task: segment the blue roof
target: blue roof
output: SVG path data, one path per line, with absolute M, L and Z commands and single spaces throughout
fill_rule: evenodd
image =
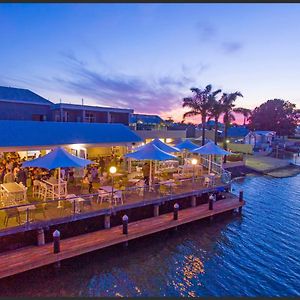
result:
M 36 146 L 38 150 L 38 147 L 66 145 L 73 144 L 111 144 L 118 145 L 129 143 L 139 142 L 143 140 L 126 126 L 122 124 L 92 123 L 68 122 L 49 122 L 27 121 L 8 121 L 0 120 L 0 148 L 8 149 L 9 148 L 19 147 L 23 148 Z
M 54 104 L 50 101 L 46 99 L 27 89 L 16 88 L 0 86 L 0 101 L 4 100 L 5 101 L 17 102 L 22 103 L 28 103 L 46 105 L 50 105 Z
M 146 124 L 157 124 L 164 123 L 164 120 L 160 117 L 158 115 L 154 115 L 138 114 L 132 114 L 130 118 L 130 123 L 138 123 L 136 122 L 141 121 Z
M 237 137 L 242 137 L 246 136 L 249 132 L 249 129 L 245 128 L 247 127 L 240 126 L 238 127 L 229 127 L 228 130 L 228 137 L 236 138 Z M 222 136 L 224 136 L 224 132 L 223 131 Z

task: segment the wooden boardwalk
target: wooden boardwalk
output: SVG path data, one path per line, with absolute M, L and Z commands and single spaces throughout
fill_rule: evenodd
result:
M 239 202 L 238 197 L 231 195 L 229 198 L 215 202 L 213 211 L 208 209 L 208 204 L 203 204 L 195 207 L 179 210 L 179 216 L 177 221 L 173 220 L 173 213 L 169 213 L 158 216 L 145 219 L 134 222 L 128 224 L 128 235 L 122 234 L 122 226 L 118 226 L 65 239 L 61 239 L 60 246 L 61 253 L 53 254 L 53 242 L 42 246 L 31 246 L 5 252 L 0 254 L 0 278 L 6 277 L 44 266 L 73 257 L 86 253 L 97 250 L 145 236 L 175 227 L 187 223 L 223 213 L 243 206 L 245 202 Z

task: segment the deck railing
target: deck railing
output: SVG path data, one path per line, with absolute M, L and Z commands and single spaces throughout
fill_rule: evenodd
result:
M 231 172 L 228 171 L 223 168 L 222 165 L 211 161 L 211 170 L 213 173 L 217 174 L 222 177 L 221 178 L 223 183 L 229 183 L 231 180 Z M 205 168 L 209 169 L 209 159 L 202 157 L 201 163 Z
M 41 222 L 96 211 L 109 210 L 113 212 L 117 209 L 127 208 L 131 205 L 138 204 L 142 206 L 153 203 L 153 200 L 159 200 L 163 198 L 166 201 L 170 200 L 175 196 L 189 194 L 195 191 L 200 191 L 206 188 L 212 188 L 217 186 L 221 186 L 223 181 L 222 176 L 217 176 L 208 183 L 204 178 L 208 176 L 200 176 L 192 178 L 177 180 L 173 182 L 158 183 L 158 184 L 128 187 L 124 189 L 115 188 L 110 192 L 101 191 L 96 193 L 76 195 L 65 198 L 42 201 L 36 201 L 28 203 L 21 203 L 15 206 L 5 207 L 0 208 L 0 214 L 5 216 L 4 222 L 9 221 L 2 227 L 12 227 L 37 222 Z M 20 224 L 14 223 L 14 226 L 11 225 L 11 219 L 17 218 L 20 217 Z

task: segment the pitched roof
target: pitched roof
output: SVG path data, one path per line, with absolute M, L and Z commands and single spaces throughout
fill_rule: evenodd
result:
M 156 115 L 137 114 L 136 114 L 132 114 L 130 118 L 130 123 L 138 123 L 136 122 L 140 121 L 146 124 L 157 124 L 164 123 L 164 121 L 160 116 Z
M 228 130 L 227 136 L 230 137 L 234 138 L 237 137 L 242 137 L 246 136 L 249 132 L 249 128 L 248 130 L 247 128 L 242 126 L 237 126 L 239 127 L 229 127 Z M 222 132 L 221 136 L 224 136 L 224 132 Z
M 9 87 L 0 86 L 0 101 L 5 101 L 23 103 L 27 103 L 45 105 L 51 105 L 54 104 L 50 101 L 46 99 L 27 89 L 25 89 Z
M 108 123 L 92 123 L 70 122 L 48 122 L 26 121 L 6 121 L 0 120 L 0 149 L 4 151 L 9 151 L 9 149 L 33 149 L 37 150 L 42 148 L 47 149 L 46 146 L 60 146 L 74 144 L 96 144 L 100 146 L 111 145 L 122 145 L 142 141 L 140 137 L 138 136 L 126 126 L 122 124 Z

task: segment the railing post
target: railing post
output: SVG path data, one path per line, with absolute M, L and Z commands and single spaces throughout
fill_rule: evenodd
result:
M 53 233 L 53 253 L 59 253 L 60 251 L 60 232 L 57 230 L 56 229 Z
M 123 234 L 127 234 L 126 235 L 128 234 L 128 217 L 129 216 L 125 215 L 122 217 L 123 229 Z
M 239 202 L 243 202 L 243 190 L 240 190 L 239 193 Z
M 173 220 L 178 220 L 178 215 L 179 207 L 178 203 L 175 203 L 174 205 Z
M 29 208 L 26 208 L 26 222 L 28 225 L 29 221 Z

